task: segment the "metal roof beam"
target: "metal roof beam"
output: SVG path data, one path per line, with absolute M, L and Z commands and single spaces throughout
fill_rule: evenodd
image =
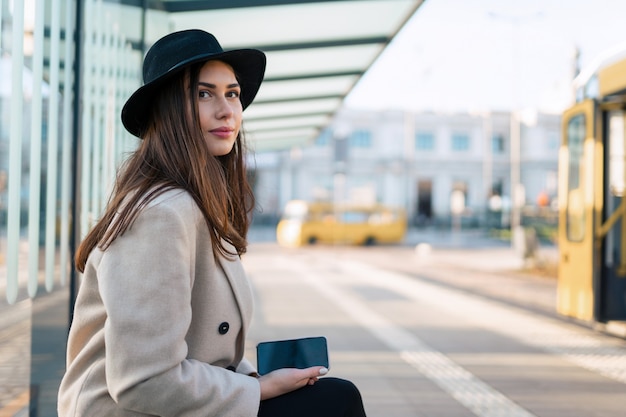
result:
M 252 45 L 248 48 L 263 50 L 265 52 L 277 52 L 295 50 L 308 49 L 325 48 L 340 47 L 379 44 L 384 46 L 390 42 L 391 38 L 381 36 L 376 37 L 347 39 L 338 39 L 326 41 L 294 43 L 266 45 Z M 127 40 L 133 50 L 142 50 L 141 42 L 132 40 Z
M 286 102 L 301 101 L 305 101 L 321 99 L 342 99 L 344 96 L 344 94 L 330 94 L 328 95 L 318 95 L 298 96 L 294 96 L 281 98 L 271 99 L 258 99 L 253 102 L 256 104 L 269 104 Z
M 266 120 L 286 119 L 291 118 L 298 118 L 310 116 L 331 116 L 334 114 L 334 110 L 330 111 L 322 112 L 311 112 L 288 114 L 284 114 L 268 116 L 252 117 L 246 117 L 244 120 L 244 124 L 247 122 Z
M 388 44 L 392 38 L 384 36 L 375 36 L 375 37 L 344 39 L 336 39 L 324 41 L 308 42 L 292 43 L 265 45 L 260 45 L 252 46 L 249 48 L 259 49 L 266 52 L 283 51 L 303 49 L 338 47 L 378 44 Z
M 169 12 L 186 12 L 202 10 L 230 9 L 237 8 L 273 6 L 314 3 L 344 1 L 350 0 L 189 0 L 179 1 L 157 0 L 103 0 L 106 2 L 110 2 L 127 6 L 150 9 L 155 10 L 161 10 Z
M 166 11 L 171 12 L 186 12 L 199 10 L 222 9 L 242 8 L 249 7 L 278 6 L 313 3 L 329 2 L 346 1 L 344 0 L 197 0 L 175 1 L 163 1 L 153 0 L 148 3 L 163 3 Z
M 360 76 L 364 74 L 364 70 L 353 70 L 349 71 L 327 73 L 320 73 L 304 74 L 284 76 L 268 77 L 263 80 L 264 83 L 271 82 L 287 81 L 305 79 L 323 78 L 327 77 L 346 76 Z
M 319 124 L 310 124 L 306 123 L 298 125 L 280 126 L 275 126 L 263 128 L 254 128 L 251 134 L 258 134 L 266 132 L 271 132 L 275 131 L 278 132 L 282 132 L 303 129 L 310 129 L 319 130 L 321 125 Z

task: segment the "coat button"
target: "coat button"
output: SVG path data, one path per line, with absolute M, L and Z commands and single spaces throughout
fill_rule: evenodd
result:
M 230 325 L 229 324 L 228 322 L 224 322 L 220 324 L 218 329 L 219 333 L 219 334 L 223 335 L 227 333 L 229 330 Z

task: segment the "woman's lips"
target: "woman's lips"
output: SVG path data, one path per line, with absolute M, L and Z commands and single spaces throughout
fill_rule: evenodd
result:
M 233 133 L 233 129 L 227 128 L 218 128 L 210 131 L 210 133 L 218 137 L 223 138 L 228 138 L 233 135 L 231 134 Z

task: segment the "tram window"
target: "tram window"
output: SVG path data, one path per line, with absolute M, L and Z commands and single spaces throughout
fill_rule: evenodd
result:
M 625 159 L 626 157 L 624 145 L 625 135 L 624 116 L 624 112 L 620 111 L 614 111 L 609 113 L 609 142 L 609 188 L 612 195 L 622 197 L 624 193 L 625 185 Z
M 582 175 L 584 175 L 584 162 L 583 145 L 586 134 L 585 116 L 582 114 L 574 117 L 569 121 L 567 129 L 568 161 L 568 181 L 566 226 L 567 236 L 570 241 L 582 241 L 584 237 L 585 225 L 585 214 L 582 185 L 583 187 Z

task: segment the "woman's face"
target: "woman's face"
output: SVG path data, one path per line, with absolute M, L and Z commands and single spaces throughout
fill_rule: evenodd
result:
M 236 79 L 233 69 L 226 63 L 219 61 L 208 61 L 200 70 L 198 81 L 198 108 L 201 128 L 212 155 L 219 156 L 228 154 L 232 149 L 241 127 L 242 117 L 242 105 L 240 99 L 241 88 Z

